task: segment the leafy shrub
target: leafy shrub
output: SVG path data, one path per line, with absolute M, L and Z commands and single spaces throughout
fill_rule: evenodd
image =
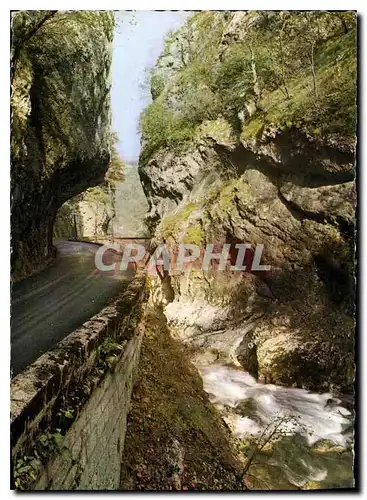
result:
M 153 72 L 150 83 L 151 89 L 151 93 L 153 100 L 156 100 L 162 92 L 164 88 L 164 81 L 162 77 L 154 73 Z
M 205 120 L 210 120 L 215 119 L 218 115 L 219 107 L 216 95 L 206 86 L 202 86 L 198 88 L 188 88 L 185 92 L 181 99 L 180 106 L 181 116 L 188 122 L 190 122 L 194 125 L 202 123 Z
M 194 135 L 194 128 L 192 123 L 186 120 L 175 112 L 162 102 L 162 100 L 158 99 L 145 109 L 140 118 L 140 128 L 145 142 L 141 156 L 141 160 L 147 159 L 152 152 L 162 147 L 170 146 L 191 139 Z
M 144 144 L 143 158 L 147 159 L 155 150 L 163 146 L 172 146 L 191 139 L 200 124 L 207 120 L 214 120 L 221 115 L 229 122 L 236 133 L 243 132 L 245 138 L 253 137 L 267 124 L 272 123 L 282 128 L 294 126 L 311 132 L 317 129 L 317 135 L 334 132 L 354 136 L 356 116 L 356 18 L 352 12 L 335 12 L 313 11 L 302 12 L 282 11 L 278 12 L 249 12 L 242 22 L 247 24 L 244 36 L 227 39 L 223 37 L 231 15 L 227 13 L 204 12 L 195 14 L 180 31 L 172 36 L 161 59 L 170 54 L 169 48 L 174 40 L 178 48 L 184 46 L 189 53 L 182 57 L 182 64 L 174 69 L 165 88 L 157 76 L 151 80 L 152 94 L 160 97 L 142 114 L 141 122 Z

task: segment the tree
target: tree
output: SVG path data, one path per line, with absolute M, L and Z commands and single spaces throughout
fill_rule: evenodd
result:
M 254 101 L 255 109 L 258 109 L 261 96 L 261 92 L 258 74 L 257 71 L 255 55 L 254 49 L 252 43 L 249 43 L 249 48 L 251 56 L 251 67 L 253 79 L 253 87 Z
M 316 102 L 319 100 L 319 89 L 316 72 L 316 62 L 315 64 L 316 51 L 320 44 L 336 34 L 339 31 L 337 27 L 339 18 L 328 12 L 318 11 L 304 11 L 306 12 L 293 13 L 287 12 L 279 16 L 284 18 L 284 24 L 280 31 L 281 37 L 285 44 L 288 48 L 288 55 L 282 50 L 283 56 L 287 55 L 288 64 L 294 60 L 298 61 L 298 65 L 304 65 L 309 68 L 312 78 L 312 83 L 313 91 Z
M 264 429 L 254 444 L 253 449 L 246 461 L 242 474 L 243 482 L 246 483 L 246 477 L 251 477 L 257 478 L 249 472 L 250 468 L 255 465 L 254 461 L 256 457 L 264 448 L 269 443 L 273 443 L 282 437 L 289 435 L 296 426 L 298 426 L 298 421 L 296 416 L 282 416 L 276 415 Z
M 178 46 L 178 50 L 180 57 L 181 63 L 184 68 L 189 64 L 192 56 L 193 48 L 194 32 L 191 24 L 187 23 L 178 33 L 176 37 L 176 41 Z
M 281 83 L 280 87 L 279 87 L 284 94 L 287 99 L 290 99 L 290 97 L 287 85 L 287 69 L 286 61 L 287 57 L 284 40 L 284 32 L 286 20 L 283 20 L 279 33 L 278 39 L 278 43 L 277 45 L 279 53 L 279 59 L 280 63 L 279 68 L 279 74 Z
M 105 178 L 107 183 L 109 184 L 112 182 L 122 182 L 124 179 L 124 171 L 125 165 L 120 156 L 117 150 L 116 146 L 119 142 L 118 136 L 116 132 L 111 132 L 111 157 L 108 169 Z

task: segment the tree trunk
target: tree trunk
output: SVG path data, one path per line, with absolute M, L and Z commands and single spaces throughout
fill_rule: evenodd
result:
M 289 101 L 290 97 L 286 83 L 285 79 L 284 70 L 285 67 L 284 54 L 282 39 L 282 36 L 280 36 L 280 45 L 281 65 L 281 76 L 282 84 L 284 88 L 284 92 L 287 99 L 288 99 Z
M 253 83 L 254 97 L 255 95 L 254 101 L 256 109 L 258 108 L 259 103 L 261 95 L 261 93 L 258 78 L 254 53 L 252 45 L 250 43 L 249 49 L 250 47 L 251 57 L 251 67 L 253 78 Z
M 315 42 L 313 42 L 311 46 L 311 68 L 313 80 L 313 86 L 316 99 L 318 99 L 318 89 L 317 85 L 315 69 L 314 64 L 314 56 Z

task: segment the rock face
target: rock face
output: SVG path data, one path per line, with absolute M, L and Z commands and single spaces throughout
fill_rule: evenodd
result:
M 141 182 L 149 203 L 150 210 L 146 217 L 147 226 L 154 227 L 155 223 L 175 210 L 179 205 L 183 205 L 191 196 L 203 194 L 212 186 L 220 181 L 226 174 L 222 173 L 223 167 L 221 160 L 215 150 L 209 148 L 203 143 L 192 147 L 180 154 L 180 160 L 177 162 L 177 152 L 166 149 L 158 152 L 148 164 L 139 168 Z
M 110 70 L 114 21 L 112 12 L 82 12 L 24 11 L 13 14 L 12 81 L 11 203 L 12 249 L 12 274 L 14 279 L 19 279 L 41 268 L 53 256 L 52 237 L 54 220 L 59 207 L 67 200 L 88 188 L 101 182 L 108 167 L 110 156 Z
M 343 125 L 355 111 L 355 101 L 351 109 L 342 109 L 343 122 L 337 130 L 325 118 L 330 111 L 322 55 L 338 60 L 339 53 L 353 30 L 353 16 L 348 34 L 340 34 L 337 26 L 327 28 L 322 17 L 320 23 L 324 30 L 320 44 L 316 74 L 319 84 L 319 116 L 301 115 L 299 88 L 302 76 L 290 77 L 287 86 L 293 91 L 288 101 L 266 81 L 258 97 L 254 88 L 239 95 L 239 87 L 231 87 L 236 62 L 230 54 L 238 52 L 246 57 L 246 44 L 252 44 L 254 59 L 249 59 L 248 72 L 257 63 L 259 85 L 270 75 L 264 72 L 259 78 L 262 60 L 256 58 L 267 30 L 261 31 L 262 23 L 276 23 L 281 13 L 270 13 L 267 20 L 257 13 L 201 13 L 191 19 L 191 54 L 180 64 L 171 64 L 170 79 L 163 61 L 173 57 L 168 47 L 157 63 L 157 74 L 162 76 L 160 93 L 146 113 L 146 117 L 160 105 L 162 113 L 172 112 L 174 117 L 164 141 L 156 142 L 149 126 L 143 127 L 143 150 L 139 172 L 150 206 L 147 222 L 155 232 L 155 243 L 166 243 L 170 248 L 179 242 L 200 244 L 249 243 L 253 251 L 257 244 L 265 245 L 261 262 L 270 266 L 270 271 L 231 271 L 228 264 L 225 271 L 202 271 L 195 266 L 183 272 L 170 272 L 174 299 L 166 300 L 164 292 L 153 294 L 165 304 L 165 314 L 170 324 L 185 341 L 206 352 L 205 356 L 237 364 L 266 382 L 307 387 L 319 390 L 330 388 L 349 390 L 354 382 L 354 246 L 356 194 L 354 181 L 355 157 L 355 136 Z M 181 86 L 182 80 L 193 85 L 192 73 L 198 63 L 210 65 L 213 74 L 222 75 L 219 84 L 208 78 L 214 97 L 211 117 L 204 111 L 188 136 L 187 123 L 182 117 L 189 104 Z M 237 116 L 213 105 L 227 96 L 230 87 L 232 100 L 238 97 Z M 207 46 L 197 56 L 194 51 L 204 25 L 207 32 Z M 292 108 L 292 117 L 278 118 L 273 109 L 284 105 L 285 115 Z M 207 61 L 206 51 L 219 25 L 220 29 Z M 187 32 L 174 34 L 176 51 L 181 35 L 187 43 Z M 198 80 L 206 78 L 204 68 L 194 76 Z M 355 80 L 351 79 L 348 87 L 355 97 Z M 174 126 L 180 129 L 180 139 L 171 131 Z M 288 20 L 298 30 L 297 20 L 289 16 Z M 336 49 L 331 34 L 340 41 L 340 46 Z M 355 62 L 355 38 L 350 59 Z
M 112 241 L 122 238 L 144 238 L 150 235 L 144 222 L 144 218 L 148 210 L 148 204 L 140 182 L 136 165 L 125 165 L 123 171 L 124 181 L 110 181 L 101 186 L 94 187 L 68 201 L 59 209 L 54 226 L 54 234 L 56 238 L 68 239 L 72 238 L 97 242 Z

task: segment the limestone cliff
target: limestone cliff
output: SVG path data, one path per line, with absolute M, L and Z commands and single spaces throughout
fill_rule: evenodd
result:
M 155 243 L 247 243 L 264 245 L 263 263 L 272 266 L 269 272 L 204 272 L 194 269 L 171 276 L 169 299 L 163 289 L 155 295 L 163 300 L 168 321 L 186 341 L 206 350 L 206 356 L 238 364 L 265 381 L 320 389 L 334 386 L 343 390 L 350 389 L 353 382 L 354 314 L 355 153 L 356 21 L 354 13 L 284 12 L 203 12 L 191 17 L 186 26 L 172 36 L 158 62 L 152 78 L 153 103 L 143 113 L 141 120 L 143 138 L 139 172 L 150 206 L 147 222 L 155 232 Z
M 60 206 L 67 200 L 88 188 L 101 182 L 107 169 L 110 157 L 110 70 L 114 21 L 113 13 L 80 11 L 21 11 L 13 14 L 12 21 L 12 97 L 11 184 L 12 268 L 13 279 L 19 279 L 41 268 L 53 256 L 52 237 L 54 219 Z
M 54 234 L 55 238 L 86 240 L 96 242 L 117 241 L 121 238 L 141 238 L 148 237 L 149 233 L 143 219 L 149 209 L 139 178 L 136 165 L 123 165 L 123 180 L 117 180 L 111 179 L 100 186 L 94 187 L 68 201 L 59 209 L 54 226 Z

